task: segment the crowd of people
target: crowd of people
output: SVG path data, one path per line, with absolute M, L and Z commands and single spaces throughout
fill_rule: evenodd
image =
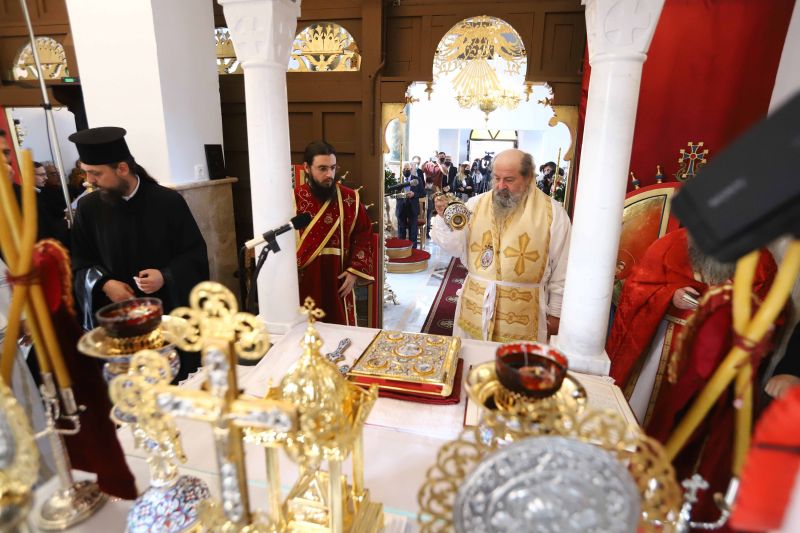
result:
M 408 188 L 399 194 L 395 209 L 397 220 L 397 238 L 410 240 L 414 249 L 418 248 L 418 234 L 419 204 L 420 199 L 427 198 L 427 208 L 425 228 L 426 235 L 430 240 L 431 218 L 435 211 L 433 198 L 440 193 L 449 194 L 451 198 L 466 202 L 471 198 L 492 190 L 492 163 L 494 159 L 494 152 L 486 152 L 485 156 L 472 161 L 466 160 L 457 166 L 453 162 L 453 157 L 443 151 L 437 151 L 430 159 L 422 164 L 420 156 L 413 156 L 410 161 L 402 164 L 402 175 L 399 181 L 409 183 Z M 551 161 L 541 166 L 535 180 L 536 186 L 546 194 L 550 195 L 556 173 L 556 163 Z M 558 168 L 558 175 L 563 178 L 565 170 Z

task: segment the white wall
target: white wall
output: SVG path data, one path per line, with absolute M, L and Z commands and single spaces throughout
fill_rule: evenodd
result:
M 208 173 L 205 159 L 204 144 L 222 144 L 222 130 L 219 89 L 214 36 L 213 8 L 211 2 L 198 2 L 194 0 L 152 0 L 159 68 L 171 172 L 174 182 L 195 179 L 207 179 Z M 200 176 L 196 175 L 196 165 L 201 165 Z
M 769 111 L 773 111 L 800 90 L 800 2 L 796 2 L 793 10 L 778 69 L 771 99 Z
M 203 144 L 222 144 L 222 134 L 218 84 L 216 74 L 213 33 L 213 7 L 211 3 L 191 0 L 67 0 L 89 127 L 120 126 L 128 131 L 126 140 L 137 161 L 162 183 L 178 183 L 195 180 L 195 164 L 205 165 Z
M 123 2 L 102 0 L 66 0 L 75 47 L 88 123 L 90 127 L 117 126 L 127 129 L 126 141 L 133 155 L 153 176 L 162 181 L 171 181 L 161 87 L 156 60 L 157 52 L 150 0 L 127 0 Z
M 55 156 L 51 154 L 44 109 L 40 108 L 26 107 L 11 108 L 12 118 L 19 120 L 25 134 L 21 147 L 32 151 L 34 161 L 44 162 L 49 161 L 55 161 Z M 74 144 L 68 140 L 68 136 L 76 131 L 74 115 L 65 108 L 53 108 L 53 114 L 63 161 L 66 168 L 64 170 L 68 175 L 73 167 L 78 154 Z

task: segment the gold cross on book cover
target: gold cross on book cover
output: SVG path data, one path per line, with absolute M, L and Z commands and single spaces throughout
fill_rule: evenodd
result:
M 388 331 L 381 331 L 355 363 L 348 374 L 353 382 L 363 385 L 377 384 L 380 389 L 434 397 L 448 397 L 452 392 L 457 368 L 460 345 L 460 338 L 434 335 Z

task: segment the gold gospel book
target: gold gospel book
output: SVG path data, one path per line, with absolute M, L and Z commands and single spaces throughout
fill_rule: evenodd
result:
M 452 392 L 457 368 L 460 345 L 460 338 L 435 335 L 386 331 L 381 331 L 354 364 L 348 374 L 350 379 L 357 384 L 366 385 L 376 384 L 382 389 L 417 395 L 436 397 L 448 397 Z

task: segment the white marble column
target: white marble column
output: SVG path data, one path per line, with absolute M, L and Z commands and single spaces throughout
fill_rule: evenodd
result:
M 300 0 L 218 0 L 222 6 L 237 56 L 244 70 L 250 175 L 254 233 L 258 234 L 285 224 L 295 214 L 290 175 L 290 150 L 286 75 L 291 47 L 296 31 L 296 21 L 300 14 Z M 257 286 L 260 305 L 260 315 L 273 333 L 285 333 L 298 319 L 299 295 L 294 232 L 288 232 L 277 238 L 282 252 L 269 256 L 259 277 Z
M 616 258 L 618 250 L 622 215 L 643 64 L 665 0 L 584 0 L 591 73 L 580 165 L 580 179 L 578 185 L 559 335 L 555 343 L 569 358 L 570 367 L 580 371 L 607 375 L 610 363 L 604 348 L 608 323 Z

